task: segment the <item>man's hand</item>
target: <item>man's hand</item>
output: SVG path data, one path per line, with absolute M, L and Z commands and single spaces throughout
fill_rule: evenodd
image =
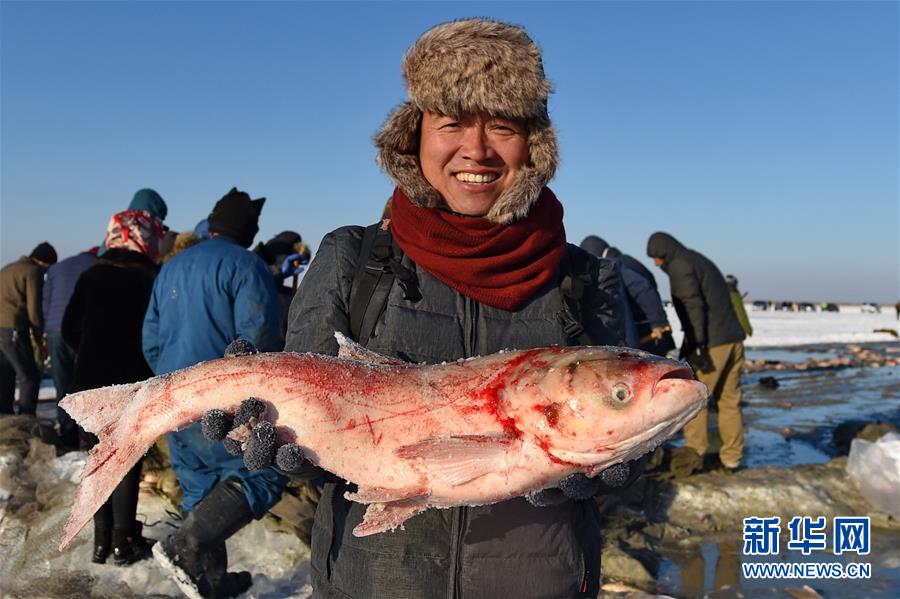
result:
M 211 441 L 222 442 L 226 450 L 233 455 L 243 455 L 245 466 L 251 470 L 260 470 L 270 467 L 275 467 L 286 474 L 296 473 L 309 465 L 303 458 L 302 450 L 295 444 L 286 444 L 278 447 L 276 432 L 272 423 L 263 419 L 266 409 L 266 403 L 256 398 L 249 398 L 241 403 L 233 417 L 223 410 L 215 409 L 205 412 L 201 420 L 201 429 L 204 437 Z M 234 357 L 254 354 L 259 352 L 248 340 L 239 339 L 232 342 L 225 351 L 225 357 Z
M 611 466 L 594 477 L 588 477 L 581 473 L 573 473 L 560 481 L 557 488 L 550 488 L 530 493 L 525 496 L 527 501 L 537 507 L 544 507 L 561 503 L 569 499 L 574 500 L 584 500 L 596 496 L 622 491 L 633 483 L 643 471 L 649 454 L 636 460 Z

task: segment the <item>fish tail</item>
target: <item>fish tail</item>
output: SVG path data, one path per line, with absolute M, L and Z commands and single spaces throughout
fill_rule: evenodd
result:
M 109 497 L 125 475 L 149 449 L 156 437 L 142 434 L 139 417 L 149 388 L 144 382 L 100 388 L 68 395 L 59 404 L 81 426 L 98 437 L 99 442 L 90 452 L 82 474 L 81 484 L 77 488 L 73 505 L 59 547 L 60 552 L 65 548 Z

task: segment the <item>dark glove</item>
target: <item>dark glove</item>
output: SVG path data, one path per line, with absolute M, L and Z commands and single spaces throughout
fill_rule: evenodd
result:
M 635 460 L 614 465 L 608 468 L 595 477 L 588 477 L 581 473 L 573 473 L 560 481 L 557 488 L 544 489 L 525 495 L 527 501 L 536 507 L 544 507 L 561 503 L 567 499 L 576 500 L 585 500 L 594 496 L 623 491 L 635 481 L 643 471 L 650 454 Z
M 695 348 L 687 358 L 688 363 L 693 367 L 696 372 L 703 373 L 708 373 L 713 372 L 715 368 L 710 356 L 708 349 L 705 345 Z
M 277 436 L 273 424 L 261 419 L 267 407 L 264 402 L 255 398 L 249 398 L 242 402 L 233 417 L 223 410 L 215 409 L 205 412 L 201 420 L 201 430 L 205 438 L 211 441 L 221 441 L 227 451 L 233 455 L 243 455 L 245 466 L 251 470 L 261 470 L 271 466 L 287 475 L 298 472 L 308 465 L 303 458 L 302 450 L 295 444 L 276 445 Z M 226 358 L 259 353 L 254 345 L 247 340 L 239 339 L 232 342 L 225 351 Z
M 304 271 L 304 265 L 308 263 L 308 259 L 304 254 L 296 253 L 288 256 L 284 259 L 280 267 L 280 270 L 282 278 L 298 275 Z

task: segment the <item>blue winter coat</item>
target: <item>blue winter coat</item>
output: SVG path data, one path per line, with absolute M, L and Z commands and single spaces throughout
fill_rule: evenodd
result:
M 85 251 L 56 263 L 49 268 L 43 288 L 42 305 L 46 332 L 60 331 L 64 314 L 80 275 L 94 264 L 96 260 L 95 256 L 89 252 Z
M 632 269 L 622 261 L 622 278 L 628 293 L 628 297 L 634 302 L 632 309 L 635 320 L 640 336 L 645 336 L 651 329 L 669 324 L 657 288 L 639 272 Z
M 184 250 L 166 263 L 156 280 L 143 326 L 142 347 L 147 362 L 157 375 L 168 373 L 203 361 L 222 357 L 228 344 L 238 338 L 249 340 L 261 351 L 279 351 L 282 347 L 278 322 L 278 301 L 272 276 L 260 258 L 226 237 L 218 236 Z M 184 492 L 183 511 L 190 511 L 219 481 L 229 477 L 240 478 L 253 514 L 259 519 L 280 497 L 287 480 L 270 469 L 254 473 L 245 468 L 241 457 L 228 454 L 221 443 L 209 443 L 200 434 L 198 423 L 182 431 L 168 434 L 171 462 Z

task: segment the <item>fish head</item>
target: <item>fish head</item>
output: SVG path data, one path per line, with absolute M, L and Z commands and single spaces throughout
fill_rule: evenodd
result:
M 516 420 L 519 427 L 535 435 L 550 454 L 560 460 L 581 466 L 603 467 L 638 457 L 652 450 L 677 431 L 705 405 L 708 393 L 705 385 L 694 379 L 693 372 L 687 363 L 659 357 L 642 351 L 615 347 L 583 347 L 561 352 L 548 360 L 537 381 L 532 379 L 531 392 L 524 395 L 526 405 L 517 410 Z

